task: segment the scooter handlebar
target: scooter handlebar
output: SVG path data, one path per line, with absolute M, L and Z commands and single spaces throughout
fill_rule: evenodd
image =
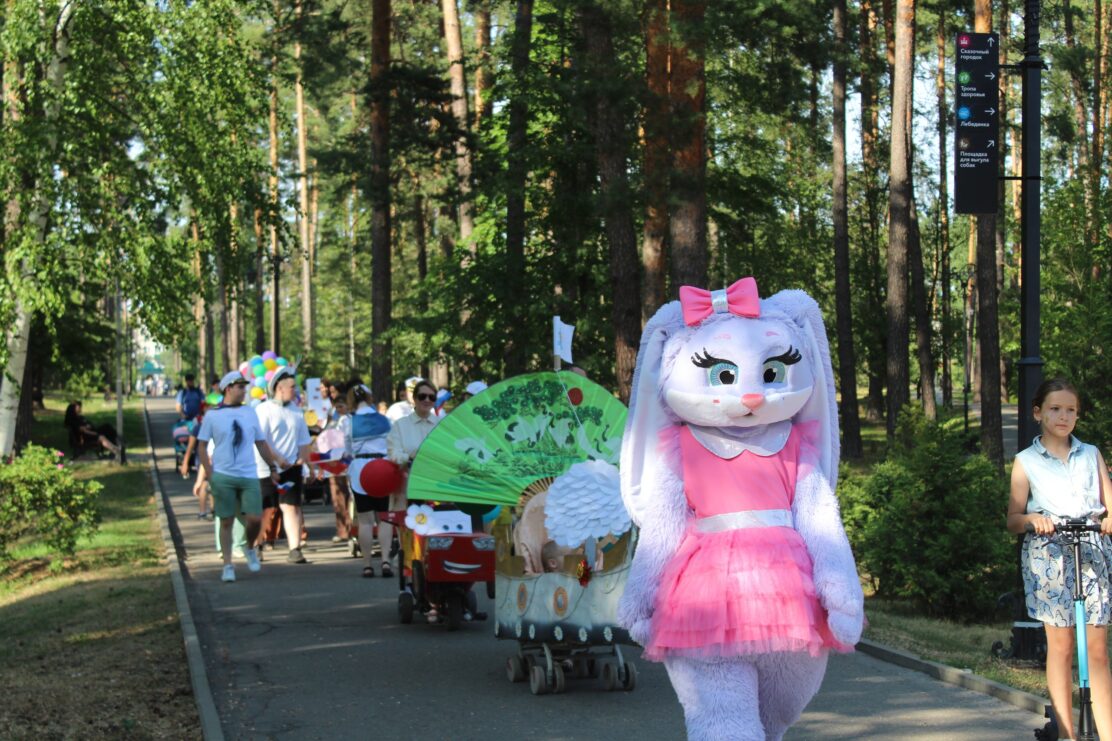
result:
M 1055 524 L 1055 532 L 1077 533 L 1090 532 L 1100 532 L 1101 528 L 1100 524 L 1084 518 L 1070 518 Z M 1034 532 L 1034 525 L 1028 521 L 1024 528 L 1026 532 Z

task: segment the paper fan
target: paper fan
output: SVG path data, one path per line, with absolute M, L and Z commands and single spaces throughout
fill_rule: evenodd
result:
M 576 463 L 595 460 L 618 464 L 627 408 L 607 390 L 575 373 L 565 371 L 527 374 L 502 381 L 458 406 L 431 431 L 415 457 L 406 491 L 409 499 L 515 505 L 525 489 L 538 479 L 560 476 Z

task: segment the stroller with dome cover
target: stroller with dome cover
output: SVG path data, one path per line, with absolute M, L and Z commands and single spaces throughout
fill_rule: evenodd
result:
M 606 688 L 632 690 L 636 685 L 636 667 L 624 658 L 621 647 L 633 642 L 617 621 L 617 605 L 629 573 L 636 535 L 621 499 L 616 466 L 627 409 L 605 389 L 571 372 L 544 372 L 515 377 L 492 386 L 456 408 L 428 435 L 415 460 L 408 484 L 409 498 L 458 503 L 481 517 L 494 542 L 495 637 L 518 642 L 518 651 L 506 660 L 506 675 L 512 682 L 528 682 L 533 694 L 565 692 L 568 679 L 602 677 Z

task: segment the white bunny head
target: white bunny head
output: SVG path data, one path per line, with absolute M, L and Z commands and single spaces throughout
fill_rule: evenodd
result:
M 786 421 L 816 423 L 821 469 L 833 488 L 836 482 L 839 446 L 833 376 L 826 333 L 817 303 L 803 291 L 789 290 L 759 301 L 755 280 L 747 277 L 724 291 L 707 292 L 685 286 L 681 291 L 681 300 L 664 305 L 650 320 L 643 331 L 623 443 L 621 466 L 623 499 L 635 522 L 640 523 L 654 499 L 653 482 L 661 480 L 664 466 L 677 475 L 676 464 L 659 448 L 663 429 L 681 423 L 739 434 L 759 434 L 764 427 Z

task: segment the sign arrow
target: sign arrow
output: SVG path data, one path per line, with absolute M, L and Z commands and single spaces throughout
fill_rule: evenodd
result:
M 987 40 L 987 42 L 991 48 L 995 43 L 995 38 L 991 36 L 989 36 Z
M 996 109 L 992 108 L 988 108 L 990 109 L 985 109 L 985 112 L 989 114 L 989 115 L 993 115 L 996 113 Z
M 985 77 L 991 80 L 995 80 L 995 74 L 990 72 L 985 75 Z
M 994 140 L 989 139 L 987 143 L 987 147 L 985 148 L 995 148 L 996 145 L 995 140 Z

